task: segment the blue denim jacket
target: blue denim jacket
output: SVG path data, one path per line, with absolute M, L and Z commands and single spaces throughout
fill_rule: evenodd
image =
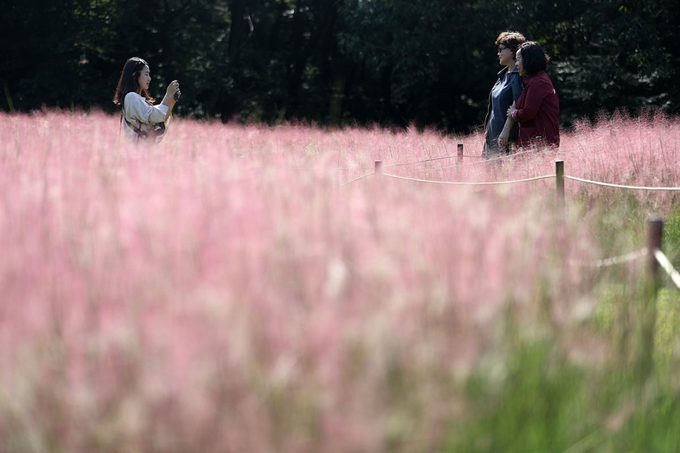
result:
M 498 79 L 491 91 L 489 97 L 489 104 L 485 121 L 485 138 L 484 155 L 491 153 L 498 153 L 502 151 L 498 146 L 497 140 L 504 126 L 507 116 L 507 111 L 511 104 L 519 98 L 523 88 L 522 77 L 520 76 L 518 66 L 509 72 L 507 67 L 501 70 L 498 74 Z M 516 138 L 511 136 L 510 142 Z

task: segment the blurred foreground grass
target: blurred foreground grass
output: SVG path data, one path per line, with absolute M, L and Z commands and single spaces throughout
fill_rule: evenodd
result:
M 152 149 L 118 146 L 118 120 L 94 115 L 0 116 L 0 131 L 9 138 L 0 144 L 0 414 L 0 453 L 65 452 L 175 453 L 546 452 L 679 451 L 678 392 L 680 388 L 679 293 L 666 280 L 655 303 L 644 294 L 644 259 L 608 268 L 583 268 L 570 263 L 625 254 L 645 246 L 647 215 L 659 210 L 666 215 L 664 251 L 680 267 L 680 210 L 672 193 L 612 190 L 568 183 L 568 221 L 555 217 L 553 183 L 548 181 L 471 191 L 367 178 L 337 191 L 336 184 L 369 172 L 376 159 L 383 159 L 402 176 L 471 181 L 513 180 L 545 174 L 559 157 L 566 160 L 570 174 L 601 181 L 678 186 L 680 123 L 608 124 L 566 134 L 561 149 L 515 157 L 499 165 L 451 165 L 457 140 L 432 134 L 350 130 L 331 134 L 303 127 L 245 128 L 178 121 L 171 139 Z M 474 150 L 479 136 L 460 138 Z M 426 166 L 399 165 L 424 158 Z
M 543 338 L 525 341 L 513 335 L 506 337 L 509 344 L 506 366 L 501 379 L 494 379 L 489 370 L 481 370 L 467 380 L 465 393 L 469 407 L 463 422 L 452 426 L 445 452 L 556 452 L 573 453 L 596 452 L 680 452 L 680 292 L 661 270 L 663 283 L 656 300 L 653 350 L 641 350 L 644 304 L 652 304 L 630 280 L 609 277 L 601 283 L 596 311 L 587 321 L 595 333 L 605 337 L 613 348 L 601 361 L 591 357 L 582 363 L 569 359 L 558 331 L 547 331 Z M 620 209 L 603 215 L 601 237 L 608 239 L 603 243 L 645 243 L 644 212 L 634 209 L 622 213 Z M 665 220 L 664 250 L 677 269 L 680 247 L 680 208 L 676 208 Z M 623 224 L 619 221 L 624 214 L 637 221 Z M 645 368 L 640 370 L 640 360 Z

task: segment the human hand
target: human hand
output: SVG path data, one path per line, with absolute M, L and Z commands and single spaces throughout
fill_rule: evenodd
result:
M 513 102 L 510 106 L 507 111 L 507 116 L 510 117 L 517 111 L 515 102 Z
M 499 147 L 504 148 L 508 145 L 509 141 L 509 133 L 504 130 L 503 130 L 499 136 L 498 141 L 498 143 Z
M 177 80 L 173 80 L 168 86 L 167 91 L 166 89 L 166 94 L 170 97 L 175 101 L 179 99 L 181 92 L 179 88 L 179 83 Z

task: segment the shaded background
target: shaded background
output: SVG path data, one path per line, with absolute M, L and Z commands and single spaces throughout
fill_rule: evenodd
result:
M 489 0 L 132 0 L 65 0 L 53 3 L 42 0 L 5 0 L 0 20 L 0 110 L 26 112 L 42 108 L 94 108 L 114 112 L 113 92 L 125 59 L 137 55 L 149 61 L 153 79 L 151 93 L 160 99 L 169 80 L 180 79 L 183 97 L 176 110 L 181 117 L 276 124 L 282 121 L 304 121 L 326 126 L 379 124 L 390 127 L 413 125 L 449 132 L 468 132 L 482 125 L 488 94 L 499 69 L 494 41 L 501 30 L 516 30 L 543 44 L 553 59 L 548 70 L 561 97 L 561 120 L 566 128 L 576 119 L 622 109 L 634 113 L 650 108 L 676 115 L 680 110 L 680 90 L 673 88 L 680 71 L 677 25 L 680 21 L 680 3 L 675 0 L 626 1 L 594 0 L 511 1 Z

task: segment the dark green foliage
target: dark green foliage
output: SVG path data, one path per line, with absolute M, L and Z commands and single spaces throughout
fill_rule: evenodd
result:
M 680 207 L 677 207 L 664 221 L 664 251 L 672 262 L 676 268 L 680 268 Z
M 654 451 L 680 451 L 680 437 L 678 433 L 680 429 L 680 405 L 678 405 L 678 395 L 671 391 L 665 391 L 648 402 L 645 407 L 639 409 L 633 414 L 619 434 L 610 442 L 612 446 L 611 451 L 645 452 Z
M 547 342 L 538 342 L 532 345 L 526 345 L 511 354 L 506 376 L 499 385 L 487 381 L 481 376 L 471 378 L 468 387 L 469 402 L 475 413 L 459 430 L 454 430 L 454 437 L 447 451 L 456 452 L 538 451 L 545 452 L 562 452 L 593 432 L 593 419 L 587 412 L 588 400 L 586 377 L 582 371 L 560 359 Z
M 526 344 L 509 355 L 507 373 L 501 382 L 491 382 L 486 374 L 475 375 L 468 380 L 466 392 L 470 411 L 467 417 L 451 427 L 445 452 L 494 452 L 501 451 L 562 452 L 567 451 L 590 452 L 618 452 L 677 451 L 680 447 L 680 408 L 676 386 L 668 369 L 656 371 L 645 381 L 641 382 L 635 378 L 630 369 L 617 366 L 615 362 L 602 366 L 599 370 L 567 363 L 551 342 L 540 341 Z
M 159 98 L 170 80 L 179 78 L 184 94 L 177 113 L 185 116 L 274 123 L 284 120 L 300 120 L 330 125 L 378 123 L 387 126 L 435 127 L 444 131 L 466 131 L 479 126 L 485 113 L 488 93 L 499 68 L 493 42 L 500 31 L 514 29 L 543 44 L 553 59 L 548 69 L 561 96 L 562 120 L 565 126 L 581 116 L 596 117 L 600 111 L 662 109 L 673 114 L 680 112 L 680 91 L 674 88 L 680 62 L 676 37 L 680 6 L 675 0 L 656 0 L 649 2 L 574 0 L 543 1 L 457 0 L 162 0 L 67 0 L 58 4 L 39 0 L 7 0 L 0 16 L 0 86 L 0 110 L 30 111 L 41 107 L 114 109 L 111 99 L 120 69 L 128 56 L 140 56 L 152 63 L 152 93 Z

